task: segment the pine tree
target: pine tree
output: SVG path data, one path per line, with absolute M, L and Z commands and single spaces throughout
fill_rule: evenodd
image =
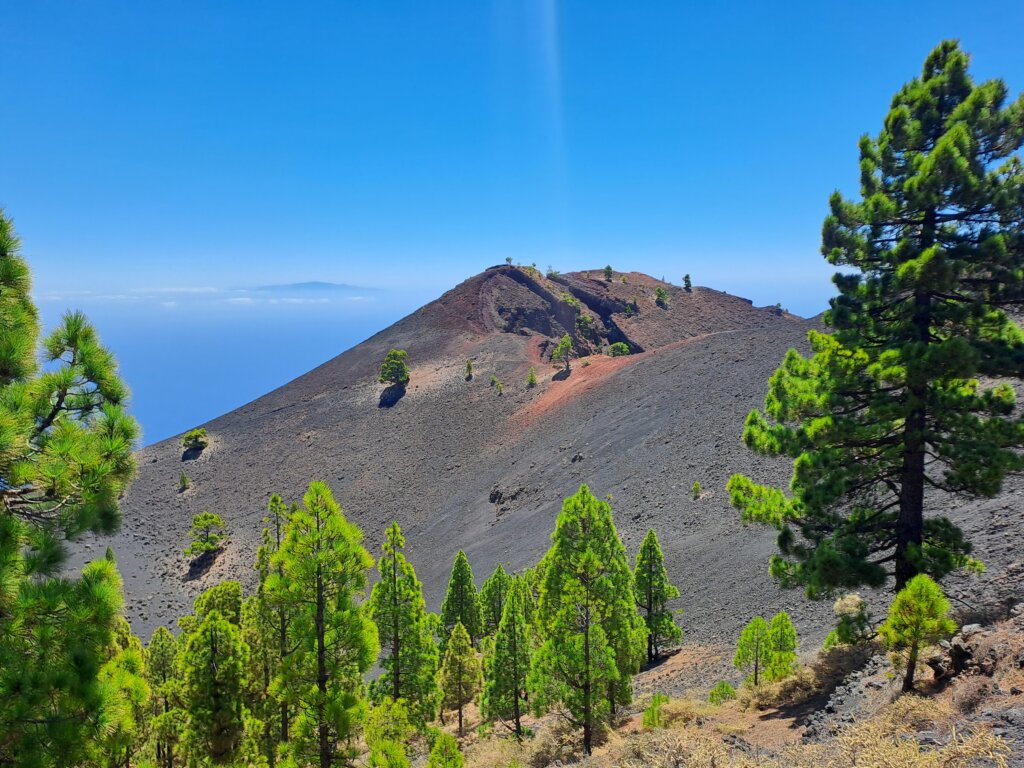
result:
M 572 339 L 568 334 L 564 334 L 559 341 L 551 355 L 551 360 L 555 362 L 560 361 L 564 362 L 566 374 L 570 371 L 570 362 L 573 351 Z
M 461 623 L 475 645 L 483 634 L 483 622 L 480 602 L 471 567 L 467 557 L 463 551 L 459 550 L 455 558 L 441 612 L 441 619 L 447 633 L 451 633 L 456 623 Z
M 451 634 L 439 675 L 439 682 L 443 694 L 442 707 L 458 710 L 458 731 L 460 738 L 463 734 L 463 708 L 472 702 L 481 689 L 481 664 L 474 650 L 469 634 L 460 622 L 456 622 Z
M 765 672 L 765 680 L 772 681 L 783 679 L 793 673 L 796 660 L 796 650 L 798 646 L 798 636 L 789 616 L 784 610 L 774 615 L 769 623 L 767 633 L 767 642 L 769 649 L 770 659 Z
M 404 388 L 410 380 L 409 368 L 406 362 L 408 354 L 405 350 L 391 349 L 387 354 L 382 364 L 379 377 L 379 382 Z
M 207 511 L 203 511 L 193 517 L 190 532 L 191 542 L 184 552 L 186 557 L 196 558 L 219 551 L 227 539 L 226 524 L 220 515 Z
M 143 744 L 149 713 L 151 690 L 145 676 L 144 648 L 138 638 L 132 634 L 128 622 L 122 617 L 118 617 L 114 643 L 110 651 L 110 657 L 99 671 L 98 680 L 108 690 L 104 726 L 101 737 L 96 742 L 97 757 L 112 768 L 130 768 L 134 757 Z
M 387 529 L 378 564 L 379 579 L 374 585 L 368 605 L 370 616 L 377 626 L 381 637 L 383 674 L 374 682 L 371 692 L 377 702 L 388 696 L 395 700 L 406 699 L 414 723 L 421 728 L 435 716 L 438 700 L 436 674 L 438 667 L 438 651 L 427 616 L 421 585 L 412 566 L 403 555 L 405 541 L 397 522 Z
M 923 645 L 936 642 L 953 634 L 956 630 L 956 623 L 948 616 L 950 605 L 941 588 L 928 575 L 920 574 L 912 579 L 896 596 L 890 607 L 886 621 L 879 628 L 879 634 L 889 649 L 906 653 L 905 663 L 906 667 L 902 688 L 904 692 L 912 691 L 919 653 Z
M 590 754 L 595 729 L 616 704 L 628 703 L 631 677 L 639 668 L 646 632 L 633 601 L 633 581 L 624 549 L 613 524 L 611 506 L 594 496 L 584 484 L 577 494 L 566 499 L 552 535 L 552 547 L 545 556 L 545 569 L 538 610 L 538 622 L 543 644 L 534 657 L 529 682 L 536 710 L 559 701 L 566 707 L 571 724 L 583 729 L 584 753 Z
M 437 735 L 427 762 L 427 768 L 464 768 L 464 759 L 459 749 L 457 740 L 449 734 L 442 732 Z
M 689 274 L 685 274 L 683 279 L 684 285 L 684 289 L 687 293 L 692 292 L 692 284 L 691 279 Z
M 484 582 L 480 591 L 480 599 L 483 621 L 483 635 L 492 635 L 497 632 L 503 613 L 504 604 L 512 579 L 500 562 L 492 574 Z
M 275 723 L 280 711 L 278 701 L 271 693 L 272 682 L 281 659 L 278 654 L 275 619 L 274 613 L 261 584 L 256 594 L 245 599 L 242 604 L 240 628 L 242 641 L 250 648 L 250 667 L 246 682 L 245 703 L 247 708 L 263 725 L 263 731 L 260 737 L 260 749 L 270 767 L 276 764 L 276 750 L 279 739 L 279 731 L 275 731 Z
M 403 700 L 394 701 L 389 697 L 385 697 L 378 705 L 370 708 L 363 725 L 364 739 L 368 747 L 372 748 L 380 742 L 406 743 L 413 735 L 415 731 L 410 721 L 408 709 Z
M 772 652 L 768 637 L 769 631 L 769 624 L 765 619 L 756 615 L 742 630 L 734 657 L 733 663 L 738 669 L 750 671 L 754 687 L 758 687 L 765 670 L 770 666 L 772 659 Z
M 97 677 L 108 656 L 121 604 L 121 581 L 114 562 L 103 560 L 86 565 L 80 578 L 58 577 L 66 555 L 60 540 L 86 531 L 108 533 L 119 524 L 118 500 L 136 468 L 131 450 L 139 428 L 124 410 L 128 391 L 118 376 L 116 363 L 82 313 L 68 313 L 40 346 L 38 313 L 30 297 L 31 278 L 11 221 L 0 209 L 0 482 L 0 639 L 0 763 L 41 766 L 80 763 L 104 723 L 107 687 Z M 36 357 L 41 346 L 43 367 Z
M 355 734 L 364 688 L 363 675 L 372 665 L 378 649 L 377 633 L 362 604 L 372 560 L 362 544 L 362 532 L 345 518 L 329 487 L 321 481 L 311 483 L 303 498 L 303 505 L 291 513 L 279 550 L 272 556 L 267 588 L 277 603 L 288 606 L 293 647 L 282 663 L 272 687 L 272 693 L 287 701 L 296 711 L 285 753 L 298 764 L 315 763 L 324 768 L 348 759 L 344 744 Z
M 483 716 L 489 720 L 512 721 L 511 729 L 518 739 L 523 736 L 522 717 L 527 711 L 527 683 L 530 671 L 531 655 L 531 645 L 524 605 L 528 587 L 523 579 L 517 577 L 508 589 L 495 639 L 493 652 L 487 660 L 481 706 Z
M 643 540 L 637 557 L 634 575 L 634 587 L 636 595 L 636 601 L 641 611 L 647 628 L 647 661 L 653 663 L 666 643 L 679 642 L 682 638 L 682 631 L 674 621 L 672 612 L 666 607 L 668 602 L 679 597 L 679 590 L 669 582 L 659 541 L 654 530 L 650 529 Z
M 956 568 L 972 564 L 963 532 L 946 517 L 927 513 L 924 489 L 967 496 L 994 497 L 1007 473 L 1024 469 L 1024 424 L 1014 410 L 1014 389 L 999 380 L 1024 374 L 1024 336 L 1003 308 L 1024 301 L 1024 171 L 1018 152 L 1024 142 L 1024 96 L 1007 106 L 1007 87 L 1000 79 L 975 84 L 967 72 L 968 56 L 952 41 L 943 42 L 926 58 L 923 73 L 897 92 L 879 137 L 860 139 L 861 201 L 846 200 L 836 191 L 823 230 L 823 252 L 830 263 L 845 268 L 833 278 L 839 292 L 825 318 L 833 334 L 810 332 L 812 358 L 790 351 L 770 381 L 764 414 L 754 410 L 748 417 L 743 441 L 758 452 L 795 457 L 791 497 L 737 475 L 729 483 L 732 500 L 746 519 L 770 524 L 781 531 L 770 571 L 785 585 L 803 586 L 812 598 L 863 585 L 879 587 L 892 575 L 897 592 L 918 572 L 940 579 Z M 937 493 L 933 508 L 944 507 Z
M 241 641 L 239 628 L 222 616 L 218 610 L 212 610 L 202 621 L 193 633 L 187 637 L 182 658 L 185 708 L 188 717 L 187 736 L 189 752 L 195 759 L 208 759 L 214 763 L 230 762 L 240 754 L 245 736 L 245 722 L 242 697 L 245 672 L 248 661 L 248 647 Z
M 409 768 L 410 763 L 408 759 L 404 745 L 400 742 L 384 740 L 376 743 L 371 747 L 368 763 L 369 768 Z
M 282 665 L 293 649 L 289 632 L 291 619 L 291 601 L 277 599 L 277 595 L 267 587 L 272 572 L 283 580 L 284 568 L 280 561 L 274 562 L 274 555 L 280 550 L 290 517 L 299 507 L 294 503 L 289 507 L 278 493 L 273 493 L 268 501 L 268 516 L 263 519 L 262 544 L 257 550 L 256 569 L 259 575 L 259 597 L 273 613 L 276 632 L 275 666 Z M 290 706 L 286 699 L 280 698 L 278 704 L 279 742 L 287 742 L 289 738 Z
M 206 616 L 214 610 L 219 611 L 224 618 L 236 626 L 240 625 L 243 599 L 242 598 L 243 593 L 241 583 L 234 580 L 227 580 L 218 583 L 198 595 L 194 601 L 193 612 L 197 623 L 201 623 Z
M 181 721 L 181 711 L 177 706 L 177 692 L 180 682 L 177 676 L 176 658 L 178 651 L 178 644 L 173 634 L 164 626 L 160 626 L 154 632 L 146 649 L 145 660 L 145 676 L 152 692 L 152 721 L 151 726 L 154 733 L 156 763 L 159 768 L 172 768 L 175 761 L 175 748 L 180 738 L 180 732 L 176 729 L 170 730 L 168 726 Z

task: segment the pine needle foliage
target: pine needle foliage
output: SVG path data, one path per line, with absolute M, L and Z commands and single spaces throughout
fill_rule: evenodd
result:
M 184 552 L 186 557 L 195 558 L 211 553 L 219 551 L 227 539 L 227 525 L 220 515 L 208 511 L 204 511 L 193 516 L 190 533 L 191 542 Z
M 408 356 L 407 351 L 399 349 L 391 349 L 386 355 L 381 367 L 379 378 L 380 383 L 401 387 L 405 387 L 410 379 L 409 369 L 406 361 Z
M 481 666 L 468 633 L 461 623 L 457 622 L 452 631 L 439 675 L 439 683 L 443 694 L 442 707 L 449 709 L 456 709 L 458 713 L 458 735 L 462 737 L 464 723 L 463 708 L 472 702 L 482 687 Z
M 456 554 L 441 611 L 441 619 L 447 635 L 453 631 L 456 624 L 461 623 L 475 645 L 483 635 L 483 619 L 480 601 L 470 563 L 463 550 L 459 550 Z M 445 652 L 445 647 L 441 647 L 441 652 Z
M 528 681 L 530 670 L 532 645 L 524 604 L 528 598 L 526 594 L 528 588 L 523 578 L 517 578 L 510 584 L 503 606 L 501 619 L 494 641 L 494 648 L 485 665 L 485 679 L 481 702 L 482 715 L 489 720 L 505 723 L 518 739 L 523 737 L 522 716 L 528 712 Z
M 394 700 L 404 699 L 409 708 L 411 721 L 420 729 L 435 716 L 439 699 L 436 678 L 439 661 L 438 651 L 426 610 L 421 585 L 412 566 L 404 556 L 405 539 L 398 524 L 393 522 L 387 530 L 377 565 L 378 579 L 374 585 L 368 605 L 369 615 L 378 627 L 382 646 L 380 663 L 384 671 L 371 687 L 371 696 L 378 702 L 389 696 Z
M 492 635 L 496 633 L 502 618 L 504 606 L 512 580 L 503 565 L 499 563 L 492 574 L 484 581 L 479 594 L 483 621 L 483 634 Z
M 540 591 L 537 622 L 543 644 L 534 656 L 530 677 L 531 701 L 536 711 L 560 702 L 571 725 L 583 729 L 583 750 L 590 755 L 596 729 L 603 724 L 616 705 L 629 702 L 631 676 L 640 668 L 647 631 L 637 612 L 633 597 L 633 579 L 624 548 L 615 528 L 610 504 L 595 497 L 584 484 L 577 493 L 565 500 L 552 535 L 552 547 L 544 557 L 544 578 Z
M 679 590 L 668 581 L 663 554 L 655 531 L 651 528 L 645 536 L 637 556 L 634 573 L 635 599 L 647 628 L 647 662 L 653 662 L 666 645 L 681 642 L 683 631 L 674 621 L 673 613 L 667 607 L 668 602 L 679 597 Z
M 346 519 L 327 484 L 315 480 L 304 494 L 302 505 L 290 513 L 280 549 L 272 555 L 267 587 L 274 601 L 288 607 L 292 648 L 281 664 L 272 686 L 273 694 L 289 703 L 296 713 L 285 750 L 288 757 L 299 764 L 317 764 L 323 768 L 351 759 L 349 747 L 358 725 L 365 688 L 362 675 L 371 667 L 379 649 L 376 630 L 363 604 L 372 559 L 362 544 L 362 531 Z
M 1024 374 L 1024 337 L 1004 308 L 1024 301 L 1024 169 L 1019 152 L 1024 140 L 1024 96 L 1009 104 L 1006 84 L 998 79 L 975 84 L 968 72 L 969 58 L 954 41 L 944 41 L 927 57 L 921 75 L 899 89 L 879 135 L 860 140 L 861 197 L 852 201 L 834 192 L 824 225 L 822 250 L 829 262 L 844 269 L 833 278 L 839 293 L 824 318 L 832 333 L 810 332 L 811 358 L 791 350 L 770 380 L 763 413 L 754 410 L 747 419 L 743 441 L 761 454 L 793 456 L 792 496 L 737 475 L 728 482 L 732 501 L 746 519 L 777 527 L 779 552 L 771 561 L 771 573 L 785 586 L 802 586 L 810 597 L 826 597 L 838 589 L 881 586 L 891 577 L 898 592 L 919 572 L 939 579 L 957 568 L 972 565 L 970 544 L 956 524 L 927 508 L 942 509 L 941 494 L 990 497 L 998 493 L 1006 474 L 1024 469 L 1024 424 L 1014 409 L 1014 389 L 998 380 Z M 925 488 L 935 489 L 935 502 L 925 501 Z
M 903 661 L 906 668 L 903 681 L 903 692 L 912 692 L 919 653 L 923 647 L 952 635 L 956 630 L 956 624 L 949 616 L 950 604 L 940 586 L 926 575 L 920 574 L 912 579 L 896 596 L 890 607 L 886 621 L 879 628 L 879 635 L 890 650 L 904 654 Z

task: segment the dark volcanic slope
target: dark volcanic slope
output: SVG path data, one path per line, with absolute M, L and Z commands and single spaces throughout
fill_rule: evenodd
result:
M 750 615 L 788 608 L 803 633 L 820 640 L 830 616 L 830 605 L 807 605 L 795 594 L 782 594 L 766 575 L 766 559 L 773 549 L 771 531 L 741 527 L 722 487 L 736 470 L 784 484 L 789 466 L 754 458 L 740 443 L 743 418 L 762 401 L 766 380 L 790 346 L 802 347 L 809 323 L 722 293 L 696 287 L 691 294 L 635 273 L 606 284 L 598 272 L 567 275 L 554 283 L 529 270 L 500 266 L 475 277 L 390 328 L 283 387 L 206 425 L 213 443 L 197 461 L 183 461 L 177 438 L 140 451 L 138 477 L 124 503 L 125 526 L 112 541 L 87 542 L 79 561 L 112 544 L 125 575 L 129 618 L 141 636 L 187 612 L 194 594 L 226 576 L 252 584 L 251 564 L 270 493 L 297 500 L 312 479 L 330 483 L 349 518 L 362 527 L 375 554 L 384 527 L 394 518 L 406 530 L 409 555 L 424 583 L 430 608 L 438 608 L 454 551 L 465 548 L 481 581 L 499 561 L 514 569 L 534 563 L 546 548 L 561 500 L 585 482 L 599 495 L 611 494 L 620 532 L 632 556 L 649 526 L 659 530 L 670 574 L 682 590 L 683 625 L 697 642 L 731 641 Z M 231 544 L 207 574 L 189 582 L 183 556 L 191 514 L 206 509 L 221 513 L 231 524 Z M 570 378 L 556 381 L 546 355 L 553 338 L 569 331 L 582 354 L 617 340 L 644 351 L 623 359 L 597 355 L 575 363 Z M 377 369 L 391 346 L 408 349 L 413 377 L 407 395 L 391 408 L 378 407 Z M 670 294 L 667 310 L 654 305 L 654 289 L 661 284 Z M 586 320 L 581 328 L 564 293 L 577 297 Z M 529 391 L 524 382 L 530 365 L 536 365 L 540 386 Z M 176 489 L 183 469 L 194 485 L 183 494 Z M 475 379 L 464 381 L 465 359 L 474 358 Z M 689 491 L 696 479 L 707 492 L 695 502 Z M 503 397 L 488 383 L 492 374 L 505 383 Z

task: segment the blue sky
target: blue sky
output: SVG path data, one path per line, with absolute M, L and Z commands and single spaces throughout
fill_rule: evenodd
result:
M 894 90 L 917 73 L 926 54 L 943 37 L 957 37 L 973 55 L 976 78 L 1001 76 L 1015 94 L 1024 88 L 1024 5 L 1018 2 L 635 3 L 487 0 L 441 3 L 239 3 L 34 2 L 0 4 L 0 68 L 4 85 L 0 203 L 16 219 L 46 318 L 71 305 L 88 310 L 128 368 L 163 381 L 173 369 L 165 351 L 144 339 L 141 328 L 173 338 L 202 315 L 205 329 L 192 340 L 194 354 L 216 367 L 219 349 L 238 347 L 238 365 L 267 347 L 258 336 L 266 332 L 288 352 L 273 372 L 243 370 L 247 388 L 234 384 L 229 371 L 211 373 L 215 391 L 177 395 L 174 418 L 156 413 L 170 394 L 135 383 L 137 405 L 149 438 L 163 437 L 246 400 L 333 355 L 455 283 L 505 258 L 566 270 L 612 265 L 674 280 L 688 271 L 696 282 L 811 315 L 827 306 L 830 270 L 818 254 L 820 228 L 830 190 L 856 191 L 858 135 L 877 131 Z M 364 307 L 229 302 L 231 289 L 318 279 L 389 289 Z M 180 301 L 204 293 L 224 301 Z

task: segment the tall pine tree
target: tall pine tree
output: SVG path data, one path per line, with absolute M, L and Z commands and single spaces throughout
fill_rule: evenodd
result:
M 407 702 L 413 721 L 421 728 L 435 716 L 438 703 L 436 676 L 438 665 L 438 649 L 428 620 L 421 585 L 412 566 L 406 559 L 403 552 L 405 541 L 398 524 L 393 522 L 387 530 L 378 562 L 378 580 L 374 585 L 368 605 L 370 617 L 377 625 L 381 640 L 383 674 L 374 682 L 371 691 L 375 700 L 380 701 L 389 696 L 394 700 L 403 699 Z
M 41 766 L 76 763 L 103 726 L 108 687 L 97 680 L 100 669 L 107 659 L 121 605 L 121 580 L 112 561 L 102 560 L 87 565 L 80 578 L 55 578 L 66 558 L 61 539 L 85 531 L 110 532 L 119 524 L 118 499 L 134 473 L 133 442 L 138 435 L 137 425 L 124 411 L 128 391 L 119 378 L 114 358 L 101 344 L 94 329 L 80 313 L 69 313 L 40 346 L 38 314 L 30 296 L 30 274 L 11 220 L 0 209 L 0 721 L 5 735 L 0 740 L 0 763 Z M 37 357 L 41 346 L 43 367 Z
M 631 677 L 638 670 L 643 653 L 646 630 L 636 611 L 633 595 L 633 580 L 624 548 L 615 528 L 610 504 L 595 497 L 584 484 L 576 494 L 566 499 L 552 535 L 552 546 L 545 558 L 545 570 L 537 616 L 543 643 L 534 658 L 529 682 L 537 709 L 561 701 L 575 726 L 583 729 L 584 752 L 590 755 L 595 730 L 618 703 L 628 703 Z
M 489 720 L 511 721 L 510 730 L 519 738 L 523 737 L 522 717 L 527 711 L 527 688 L 531 659 L 531 642 L 524 608 L 528 587 L 524 579 L 515 578 L 508 589 L 495 639 L 493 652 L 486 662 L 484 687 L 481 702 L 482 715 Z
M 469 561 L 463 550 L 459 550 L 455 558 L 445 597 L 442 604 L 441 619 L 447 633 L 450 634 L 456 624 L 461 622 L 473 643 L 478 642 L 483 633 L 482 629 L 483 623 L 480 601 Z
M 292 647 L 281 665 L 272 690 L 295 708 L 296 714 L 285 753 L 298 764 L 314 764 L 327 768 L 350 757 L 345 747 L 356 731 L 364 689 L 363 675 L 372 665 L 378 650 L 377 632 L 362 603 L 373 560 L 362 544 L 362 534 L 358 527 L 347 521 L 327 484 L 317 481 L 310 484 L 300 508 L 291 513 L 280 548 L 273 556 L 267 587 L 278 603 L 288 606 L 292 622 Z
M 830 263 L 845 268 L 833 278 L 839 292 L 825 318 L 832 335 L 810 332 L 812 358 L 791 350 L 769 383 L 764 415 L 756 410 L 748 417 L 743 441 L 758 452 L 795 457 L 791 497 L 737 475 L 729 481 L 730 497 L 746 519 L 773 525 L 780 531 L 770 572 L 786 586 L 803 586 L 811 597 L 864 585 L 878 587 L 891 576 L 898 591 L 918 572 L 938 578 L 971 562 L 963 532 L 946 517 L 926 511 L 943 507 L 939 494 L 991 497 L 997 493 L 1006 474 L 1024 468 L 1024 424 L 1014 410 L 1014 390 L 999 379 L 1024 373 L 1024 337 L 1003 308 L 1024 303 L 1024 167 L 1018 154 L 1024 140 L 1024 96 L 1007 105 L 1007 85 L 998 79 L 976 84 L 968 74 L 968 57 L 954 41 L 945 41 L 926 58 L 922 74 L 897 92 L 878 138 L 863 137 L 860 142 L 861 200 L 852 201 L 834 192 L 823 230 L 823 252 Z
M 484 582 L 480 591 L 480 600 L 483 619 L 483 635 L 492 635 L 496 633 L 502 618 L 504 605 L 512 578 L 504 569 L 503 565 L 499 563 L 492 574 Z
M 482 682 L 480 661 L 477 656 L 468 633 L 459 621 L 453 629 L 439 674 L 439 680 L 443 695 L 442 707 L 458 710 L 458 735 L 463 736 L 463 715 L 464 707 L 471 703 L 480 690 Z
M 645 536 L 637 556 L 634 574 L 634 586 L 636 598 L 647 628 L 647 662 L 653 662 L 667 643 L 676 642 L 682 640 L 682 629 L 675 623 L 672 612 L 667 607 L 668 602 L 679 597 L 679 590 L 669 582 L 659 541 L 654 530 L 650 529 Z

